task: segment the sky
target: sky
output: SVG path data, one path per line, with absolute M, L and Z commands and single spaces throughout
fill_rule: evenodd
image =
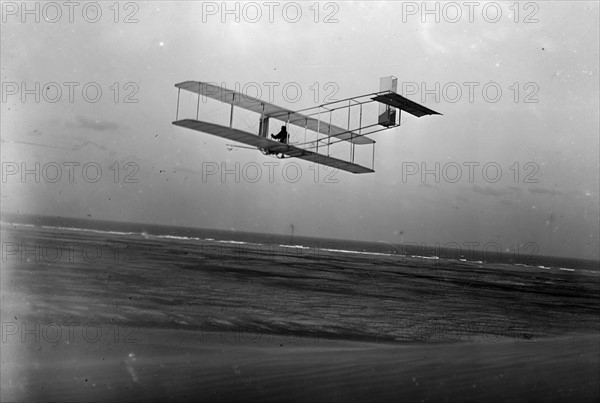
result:
M 597 2 L 312 2 L 190 2 L 2 3 L 1 48 L 2 105 L 1 110 L 2 212 L 51 215 L 285 234 L 293 227 L 296 235 L 485 249 L 570 257 L 599 259 L 599 10 Z M 380 76 L 396 76 L 399 93 L 444 115 L 418 118 L 402 113 L 400 127 L 375 134 L 375 173 L 355 175 L 295 159 L 276 159 L 248 149 L 227 147 L 224 139 L 174 126 L 178 97 L 176 83 L 192 80 L 217 83 L 293 110 L 378 91 Z M 228 106 L 203 100 L 199 105 L 201 119 L 228 125 Z M 193 94 L 181 93 L 179 118 L 193 116 L 198 105 Z M 258 115 L 239 114 L 239 128 L 257 133 Z

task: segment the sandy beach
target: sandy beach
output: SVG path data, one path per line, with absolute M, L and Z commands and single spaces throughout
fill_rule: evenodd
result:
M 444 343 L 434 344 L 412 343 L 401 345 L 278 337 L 265 341 L 236 338 L 234 334 L 202 333 L 193 331 L 145 329 L 136 333 L 136 342 L 58 343 L 18 343 L 3 347 L 3 401 L 49 401 L 113 401 L 117 400 L 150 401 L 394 401 L 581 401 L 595 401 L 598 396 L 599 340 L 598 335 L 576 335 L 541 341 L 516 342 L 512 340 L 490 343 Z
M 17 245 L 62 245 L 64 254 L 74 242 L 114 252 L 97 259 L 81 259 L 73 248 L 72 260 L 48 259 L 49 254 L 6 254 L 2 272 L 2 401 L 247 401 L 596 401 L 600 395 L 597 375 L 600 368 L 597 300 L 598 274 L 481 263 L 418 260 L 376 256 L 330 254 L 319 259 L 287 255 L 279 248 L 267 256 L 250 247 L 240 259 L 239 250 L 230 245 L 216 249 L 206 247 L 211 241 L 161 240 L 142 236 L 81 233 L 43 228 L 4 228 L 2 238 Z

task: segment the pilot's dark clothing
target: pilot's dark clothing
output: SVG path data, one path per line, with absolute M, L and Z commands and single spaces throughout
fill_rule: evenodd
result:
M 276 135 L 271 134 L 271 137 L 278 140 L 282 143 L 287 144 L 288 140 L 288 134 L 285 126 L 282 126 L 280 132 Z

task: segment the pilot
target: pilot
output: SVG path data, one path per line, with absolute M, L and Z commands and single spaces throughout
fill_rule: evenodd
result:
M 271 134 L 271 137 L 278 140 L 282 143 L 287 144 L 288 138 L 288 134 L 286 128 L 286 126 L 282 126 L 280 132 L 276 135 Z

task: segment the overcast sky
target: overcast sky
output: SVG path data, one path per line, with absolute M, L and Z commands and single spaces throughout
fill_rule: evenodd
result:
M 490 247 L 564 256 L 599 258 L 599 14 L 597 2 L 545 2 L 511 3 L 429 3 L 427 13 L 421 2 L 231 3 L 225 11 L 220 2 L 134 2 L 68 6 L 61 2 L 50 5 L 27 3 L 31 13 L 26 13 L 21 2 L 2 3 L 1 53 L 2 65 L 2 211 L 288 234 L 293 223 L 297 235 L 395 242 L 400 240 L 428 245 L 476 245 L 475 249 Z M 174 126 L 177 101 L 176 83 L 188 80 L 215 82 L 232 89 L 248 89 L 248 93 L 287 108 L 300 110 L 326 101 L 379 91 L 379 77 L 391 75 L 398 77 L 398 92 L 444 115 L 419 118 L 402 113 L 402 127 L 372 135 L 376 142 L 375 173 L 359 175 L 328 170 L 297 159 L 278 160 L 244 148 L 229 150 L 224 139 Z M 201 115 L 220 124 L 228 124 L 227 110 L 216 113 L 215 105 L 200 104 Z M 191 94 L 182 94 L 181 107 L 193 112 L 197 104 Z M 250 131 L 257 131 L 258 116 L 239 123 Z M 239 175 L 220 175 L 223 167 L 235 172 L 237 162 Z M 34 172 L 22 177 L 23 167 Z M 256 165 L 263 171 L 256 181 Z M 36 184 L 36 163 L 41 164 Z

